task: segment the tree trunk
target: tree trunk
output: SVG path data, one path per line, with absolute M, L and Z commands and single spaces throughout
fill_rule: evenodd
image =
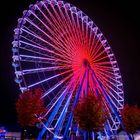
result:
M 25 128 L 22 128 L 21 133 L 21 140 L 24 140 L 25 138 Z

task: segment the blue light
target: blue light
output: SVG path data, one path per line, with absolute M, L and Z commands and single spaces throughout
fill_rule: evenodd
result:
M 13 62 L 12 65 L 15 69 L 16 68 L 20 66 L 19 65 L 17 62 Z
M 22 82 L 22 79 L 16 78 L 15 77 L 15 82 L 19 84 Z

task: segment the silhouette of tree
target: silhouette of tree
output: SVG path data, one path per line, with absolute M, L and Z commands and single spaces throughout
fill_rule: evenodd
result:
M 126 105 L 125 106 L 121 113 L 122 119 L 123 124 L 125 128 L 125 131 L 133 135 L 139 128 L 140 126 L 140 108 L 139 108 L 136 106 L 129 106 L 128 104 Z M 134 139 L 134 137 L 131 138 Z
M 35 115 L 35 114 L 40 115 L 47 110 L 46 109 L 44 106 L 44 102 L 42 98 L 41 100 L 42 91 L 39 87 L 38 89 L 30 90 L 25 92 L 21 94 L 20 95 L 16 103 L 16 108 L 18 121 L 20 125 L 24 128 L 30 126 L 34 126 L 37 121 L 38 123 L 38 120 L 36 116 Z
M 98 98 L 97 99 L 91 91 L 85 98 L 80 99 L 80 100 L 74 110 L 74 117 L 76 121 L 79 126 L 79 128 L 80 128 L 89 133 L 93 131 L 94 132 L 98 132 L 103 130 L 105 121 L 107 120 L 108 116 L 108 111 L 103 107 L 102 100 Z

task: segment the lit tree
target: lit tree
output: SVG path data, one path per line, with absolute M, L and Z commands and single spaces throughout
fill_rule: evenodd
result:
M 121 113 L 123 125 L 124 125 L 125 131 L 131 134 L 132 134 L 132 139 L 134 139 L 133 135 L 140 127 L 140 108 L 136 107 L 138 106 L 133 106 L 125 105 L 125 106 Z
M 41 116 L 45 111 L 46 113 L 46 108 L 44 106 L 44 102 L 42 98 L 41 99 L 42 91 L 39 87 L 38 89 L 30 90 L 25 92 L 21 94 L 20 95 L 16 103 L 16 108 L 18 121 L 22 128 L 25 129 L 25 128 L 35 126 L 36 123 L 39 122 L 36 116 L 36 115 Z
M 80 100 L 75 108 L 74 113 L 74 117 L 76 121 L 79 126 L 79 128 L 81 128 L 82 129 L 88 133 L 89 136 L 90 132 L 98 132 L 103 130 L 105 121 L 107 120 L 108 116 L 108 111 L 105 110 L 102 104 L 102 101 L 98 98 L 95 97 L 93 93 L 89 93 L 88 96 L 81 99 Z

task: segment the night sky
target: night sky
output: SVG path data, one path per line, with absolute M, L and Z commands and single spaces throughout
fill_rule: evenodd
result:
M 139 21 L 140 19 L 138 3 L 134 0 L 131 2 L 126 1 L 118 0 L 110 2 L 108 0 L 104 1 L 96 0 L 66 0 L 77 7 L 90 17 L 100 29 L 107 39 L 115 55 L 119 65 L 122 76 L 123 82 L 124 82 L 125 102 L 131 104 L 140 104 L 140 42 L 139 44 L 140 38 Z M 17 24 L 17 19 L 22 16 L 22 11 L 28 8 L 29 4 L 35 3 L 35 0 L 14 0 L 10 1 L 3 1 L 3 4 L 1 4 L 1 9 L 4 5 L 4 9 L 0 11 L 0 71 L 0 125 L 15 124 L 17 121 L 15 109 L 15 102 L 18 97 L 20 93 L 18 86 L 14 81 L 14 70 L 12 67 L 12 53 L 11 49 L 12 47 L 11 43 L 13 39 L 13 31 Z

